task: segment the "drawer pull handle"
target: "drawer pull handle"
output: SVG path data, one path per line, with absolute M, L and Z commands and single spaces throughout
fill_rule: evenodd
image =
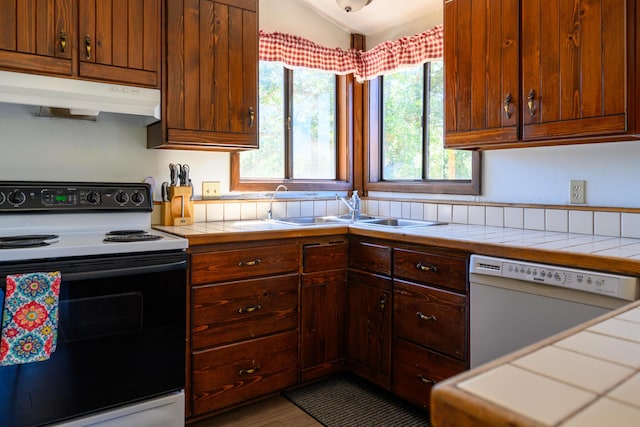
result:
M 240 369 L 238 373 L 242 376 L 243 375 L 252 374 L 260 370 L 261 366 L 259 365 L 256 366 L 256 367 L 249 369 Z
M 386 294 L 382 294 L 379 299 L 379 306 L 382 313 L 383 311 L 384 313 L 387 300 Z
M 426 378 L 423 375 L 419 374 L 418 373 L 417 377 L 420 381 L 426 384 L 434 384 L 438 383 L 436 381 L 432 379 Z
M 66 51 L 66 46 L 68 37 L 67 33 L 63 30 L 61 30 L 60 33 L 59 37 L 60 43 L 60 49 L 61 53 L 65 53 Z
M 437 321 L 437 318 L 433 315 L 427 316 L 420 312 L 417 312 L 416 315 L 420 320 L 426 320 L 424 321 L 430 320 Z
M 423 265 L 421 262 L 417 264 L 416 267 L 419 271 L 429 272 L 430 271 L 434 273 L 436 273 L 438 270 L 437 266 L 429 266 Z
M 252 261 L 246 261 L 248 262 L 240 261 L 238 264 L 239 267 L 245 267 L 256 266 L 260 264 L 261 262 L 261 258 L 260 260 L 259 258 Z
M 238 310 L 239 313 L 251 313 L 256 311 L 262 309 L 262 306 L 260 305 L 254 305 L 256 306 L 248 307 L 243 307 Z
M 255 118 L 256 115 L 254 110 L 253 107 L 249 107 L 249 111 L 248 109 L 249 115 L 249 127 L 251 128 L 254 126 Z
M 89 34 L 88 33 L 85 37 L 85 42 L 86 60 L 91 60 L 91 53 L 92 45 L 91 38 Z
M 536 97 L 536 93 L 534 89 L 531 89 L 529 93 L 527 98 L 528 100 L 528 106 L 530 114 L 531 117 L 535 116 L 536 112 L 536 108 L 534 102 L 534 101 Z
M 512 97 L 510 93 L 509 92 L 506 96 L 504 103 L 504 109 L 506 118 L 509 119 L 511 116 L 510 108 L 510 104 L 512 100 Z

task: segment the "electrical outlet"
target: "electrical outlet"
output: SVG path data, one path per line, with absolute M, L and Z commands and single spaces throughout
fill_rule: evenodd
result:
M 586 180 L 571 180 L 570 185 L 570 204 L 586 204 Z
M 212 199 L 220 197 L 220 182 L 216 181 L 209 182 L 202 182 L 202 199 Z

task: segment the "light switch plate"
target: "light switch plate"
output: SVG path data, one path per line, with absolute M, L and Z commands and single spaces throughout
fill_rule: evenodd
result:
M 214 199 L 220 197 L 220 181 L 204 181 L 202 184 L 202 199 Z

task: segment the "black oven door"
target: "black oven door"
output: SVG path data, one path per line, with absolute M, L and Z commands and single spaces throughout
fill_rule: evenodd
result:
M 183 389 L 184 381 L 186 314 L 186 253 L 172 252 L 49 260 L 0 266 L 0 280 L 3 287 L 6 274 L 60 270 L 62 277 L 59 306 L 58 342 L 56 350 L 47 361 L 0 367 L 0 426 L 31 426 L 52 423 Z

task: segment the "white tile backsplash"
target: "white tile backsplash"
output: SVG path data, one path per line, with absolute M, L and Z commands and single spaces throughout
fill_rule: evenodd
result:
M 524 228 L 524 209 L 515 207 L 504 207 L 504 226 L 511 228 Z
M 568 210 L 550 209 L 545 209 L 545 230 L 552 231 L 568 233 Z
M 593 212 L 589 211 L 569 211 L 569 233 L 588 234 L 593 234 L 594 230 L 594 216 Z
M 613 236 L 621 236 L 621 217 L 620 213 L 614 212 L 594 212 L 594 234 L 600 235 Z
M 500 227 L 504 227 L 504 208 L 492 206 L 488 206 L 486 209 L 486 224 L 484 225 Z
M 363 199 L 363 213 L 376 216 L 439 221 L 460 224 L 481 225 L 521 229 L 619 237 L 640 238 L 640 213 L 582 209 L 578 210 L 530 207 L 506 206 L 461 203 L 457 204 L 452 203 L 405 201 L 377 199 Z M 269 208 L 269 201 L 217 201 L 209 203 L 195 203 L 195 222 L 233 220 L 265 219 Z M 319 216 L 345 214 L 348 210 L 342 203 L 333 199 L 309 200 L 274 200 L 273 205 L 273 217 L 298 216 Z M 155 215 L 152 220 L 159 221 L 159 215 Z

